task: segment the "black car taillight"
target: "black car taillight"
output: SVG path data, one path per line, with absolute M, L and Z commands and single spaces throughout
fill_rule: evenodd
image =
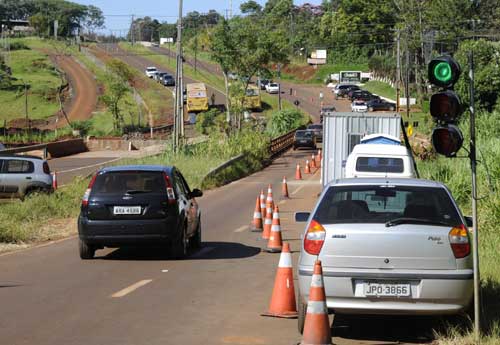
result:
M 166 186 L 166 190 L 168 199 L 168 204 L 172 205 L 176 204 L 176 200 L 174 190 L 171 182 L 169 176 L 165 173 L 163 173 L 164 178 Z
M 92 178 L 89 183 L 88 187 L 86 190 L 82 199 L 82 205 L 83 207 L 87 207 L 89 202 L 89 198 L 90 196 L 91 190 L 96 180 L 98 174 L 96 173 Z

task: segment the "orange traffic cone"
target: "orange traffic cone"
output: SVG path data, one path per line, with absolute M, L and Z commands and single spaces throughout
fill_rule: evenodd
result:
M 254 232 L 259 232 L 263 231 L 262 216 L 260 206 L 260 198 L 258 195 L 256 202 L 253 219 L 251 231 Z
M 321 261 L 316 260 L 310 287 L 309 297 L 305 319 L 303 334 L 301 345 L 332 345 L 330 326 L 328 315 L 322 270 Z
M 272 201 L 271 204 L 267 204 L 266 207 L 266 216 L 264 222 L 262 237 L 262 239 L 267 240 L 269 240 L 271 231 L 272 223 L 273 210 L 272 209 L 273 205 Z
M 266 204 L 270 204 L 268 203 L 273 202 L 273 198 L 272 185 L 270 184 L 269 183 L 268 188 L 266 202 Z
M 302 180 L 302 176 L 300 168 L 300 164 L 297 164 L 296 168 L 295 179 L 298 180 Z
M 52 174 L 52 186 L 54 191 L 58 189 L 57 174 L 57 173 L 55 170 Z
M 273 214 L 271 230 L 269 239 L 266 250 L 267 252 L 276 253 L 281 252 L 282 248 L 282 240 L 280 223 L 279 214 L 279 207 L 275 205 Z
M 261 315 L 268 316 L 286 318 L 296 318 L 298 314 L 297 313 L 293 277 L 292 259 L 289 245 L 286 241 L 283 245 L 283 250 L 281 253 L 273 291 L 268 311 Z
M 310 160 L 306 160 L 306 162 L 304 172 L 306 174 L 311 174 L 310 166 L 309 161 Z
M 289 198 L 289 196 L 287 184 L 286 176 L 283 177 L 282 188 L 282 198 L 287 199 Z
M 266 215 L 266 198 L 263 190 L 261 190 L 260 195 L 260 207 L 261 211 L 262 219 L 264 219 Z
M 316 169 L 317 168 L 315 155 L 313 154 L 312 153 L 311 161 L 310 165 L 311 169 L 314 168 Z

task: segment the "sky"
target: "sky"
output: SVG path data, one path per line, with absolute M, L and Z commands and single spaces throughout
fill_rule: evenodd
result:
M 161 22 L 175 22 L 178 14 L 178 0 L 165 0 L 161 1 L 157 0 L 71 0 L 77 3 L 96 6 L 100 8 L 105 16 L 106 20 L 104 32 L 110 34 L 112 29 L 114 35 L 123 35 L 128 30 L 131 20 L 132 13 L 137 17 L 149 16 L 155 18 Z M 183 13 L 194 11 L 202 13 L 207 12 L 212 8 L 224 15 L 229 8 L 231 0 L 183 0 Z M 239 8 L 240 4 L 246 0 L 232 0 L 233 15 L 240 14 Z M 322 0 L 294 0 L 294 3 L 298 5 L 305 3 L 320 4 Z M 266 0 L 255 0 L 262 5 L 266 4 Z

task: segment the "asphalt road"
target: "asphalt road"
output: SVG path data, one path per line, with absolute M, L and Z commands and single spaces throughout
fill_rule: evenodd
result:
M 303 150 L 288 153 L 264 170 L 248 177 L 207 193 L 198 200 L 202 210 L 203 248 L 182 261 L 171 260 L 163 249 L 108 249 L 98 251 L 96 260 L 82 261 L 78 258 L 77 241 L 75 237 L 52 244 L 0 256 L 0 337 L 2 344 L 15 345 L 35 344 L 40 345 L 163 344 L 296 344 L 301 340 L 296 320 L 268 318 L 259 315 L 267 309 L 272 290 L 279 255 L 260 252 L 265 243 L 259 240 L 260 234 L 248 231 L 257 194 L 269 183 L 273 184 L 275 201 L 280 199 L 280 182 L 284 175 L 288 177 L 291 199 L 279 202 L 283 238 L 290 243 L 295 268 L 301 243 L 302 225 L 293 222 L 293 213 L 300 210 L 309 211 L 314 205 L 320 188 L 318 171 L 313 175 L 304 175 L 304 181 L 293 181 L 295 165 L 309 157 L 312 151 Z M 431 343 L 433 320 L 414 318 L 350 317 L 336 316 L 332 326 L 333 342 L 340 345 L 361 344 L 377 345 Z

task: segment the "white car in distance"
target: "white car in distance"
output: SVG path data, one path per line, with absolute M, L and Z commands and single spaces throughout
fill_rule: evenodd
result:
M 267 93 L 272 94 L 278 94 L 280 89 L 280 87 L 278 83 L 270 83 L 266 85 L 266 89 Z
M 145 73 L 147 77 L 152 78 L 155 76 L 158 71 L 156 67 L 146 67 Z
M 351 105 L 351 110 L 354 112 L 367 112 L 367 106 L 366 102 L 357 100 L 355 101 L 353 101 Z

